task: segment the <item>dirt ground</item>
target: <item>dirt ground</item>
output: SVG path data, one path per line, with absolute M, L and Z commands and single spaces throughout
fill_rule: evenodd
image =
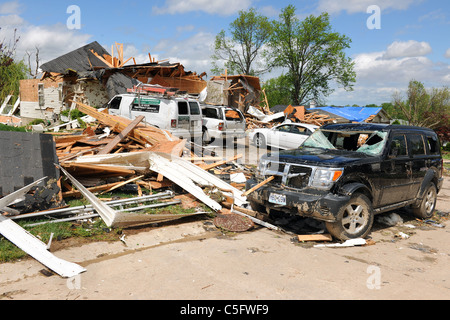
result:
M 419 222 L 405 211 L 396 211 L 404 222 L 394 226 L 386 226 L 377 219 L 370 237 L 369 245 L 349 247 L 315 247 L 319 242 L 299 243 L 295 235 L 258 226 L 249 231 L 232 234 L 224 234 L 215 227 L 210 218 L 193 220 L 135 231 L 124 231 L 124 241 L 91 243 L 80 246 L 52 250 L 57 257 L 83 265 L 87 271 L 72 279 L 65 279 L 57 275 L 45 275 L 42 271 L 45 267 L 32 258 L 12 263 L 0 264 L 0 300 L 142 300 L 297 300 L 324 299 L 328 300 L 357 299 L 393 300 L 450 299 L 450 234 L 448 213 L 450 209 L 450 178 L 446 177 L 444 186 L 439 195 L 437 209 L 440 214 L 448 216 L 439 221 Z M 410 237 L 402 239 L 400 231 Z

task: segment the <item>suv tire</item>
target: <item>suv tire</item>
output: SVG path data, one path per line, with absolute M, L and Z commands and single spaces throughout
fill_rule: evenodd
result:
M 326 227 L 329 233 L 334 237 L 341 240 L 347 240 L 357 238 L 365 238 L 371 230 L 374 219 L 374 215 L 371 202 L 364 194 L 356 194 L 342 207 L 341 207 L 336 218 L 336 222 L 327 222 Z
M 419 206 L 418 207 L 414 207 L 412 208 L 414 216 L 421 219 L 427 219 L 432 217 L 436 205 L 437 197 L 437 189 L 434 183 L 431 182 L 425 191 L 424 196 Z

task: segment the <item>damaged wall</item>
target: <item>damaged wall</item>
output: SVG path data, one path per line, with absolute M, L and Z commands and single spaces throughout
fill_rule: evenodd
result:
M 63 103 L 63 83 L 64 81 L 62 77 L 55 77 L 57 78 L 35 79 L 20 80 L 20 97 L 21 101 L 20 106 L 20 116 L 24 118 L 41 119 L 51 119 L 54 113 L 58 114 L 61 112 Z
M 71 100 L 75 99 L 89 105 L 101 107 L 109 101 L 109 98 L 106 89 L 100 81 L 91 79 L 83 79 L 77 80 L 76 78 L 69 76 L 62 77 L 58 76 L 41 79 L 28 79 L 20 81 L 20 97 L 21 101 L 20 108 L 20 115 L 22 118 L 35 119 L 53 119 L 54 115 L 58 115 L 64 110 L 71 107 Z
M 228 105 L 228 96 L 227 91 L 230 85 L 231 84 L 227 81 L 223 80 L 209 80 L 207 86 L 207 95 L 205 101 L 205 103 L 215 105 L 224 105 L 222 106 Z
M 75 83 L 65 83 L 66 92 L 65 99 L 65 103 L 68 107 L 72 106 L 69 100 L 74 100 L 74 94 L 78 95 L 76 100 L 94 107 L 100 108 L 110 100 L 106 89 L 99 80 L 87 79 L 85 80 L 79 80 Z

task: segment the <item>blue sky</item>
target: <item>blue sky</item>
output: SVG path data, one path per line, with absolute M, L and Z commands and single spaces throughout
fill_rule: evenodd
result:
M 292 3 L 295 7 L 300 20 L 310 14 L 318 15 L 326 10 L 330 15 L 333 29 L 352 38 L 351 47 L 346 54 L 354 60 L 357 74 L 357 82 L 352 93 L 338 88 L 327 100 L 326 104 L 347 105 L 389 102 L 396 91 L 405 91 L 410 80 L 414 79 L 424 82 L 427 87 L 450 86 L 450 2 L 431 0 L 339 0 L 293 1 L 245 0 L 222 0 L 90 1 L 80 0 L 60 1 L 43 1 L 15 0 L 0 2 L 0 39 L 10 39 L 15 28 L 20 38 L 16 58 L 27 57 L 26 52 L 33 53 L 38 46 L 40 59 L 43 63 L 93 41 L 97 41 L 109 51 L 114 42 L 124 43 L 125 58 L 134 57 L 141 63 L 148 62 L 148 53 L 160 60 L 168 59 L 172 62 L 181 62 L 186 69 L 200 73 L 206 71 L 210 77 L 211 49 L 215 36 L 223 29 L 228 30 L 230 24 L 237 16 L 239 10 L 247 10 L 252 7 L 272 19 L 277 19 L 281 9 Z M 81 28 L 72 30 L 68 28 L 67 21 L 74 12 L 66 13 L 69 5 L 77 5 L 80 9 Z M 371 4 L 380 7 L 380 29 L 368 29 L 367 21 L 373 12 L 367 13 L 367 9 Z M 261 78 L 278 75 L 274 72 Z

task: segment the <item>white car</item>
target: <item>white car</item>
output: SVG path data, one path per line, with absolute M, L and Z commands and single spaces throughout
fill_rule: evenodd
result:
M 255 129 L 250 132 L 249 135 L 250 140 L 259 148 L 268 146 L 280 149 L 294 149 L 300 147 L 303 143 L 319 126 L 309 124 L 297 123 L 284 123 L 271 128 L 267 128 Z

